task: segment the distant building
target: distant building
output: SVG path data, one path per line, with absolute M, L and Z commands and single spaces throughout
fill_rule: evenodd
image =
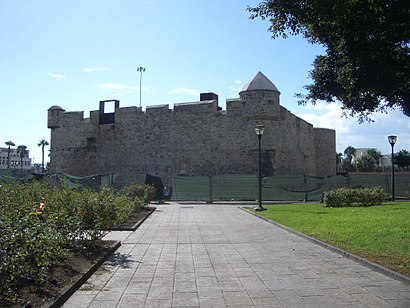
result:
M 21 159 L 19 153 L 17 152 L 17 148 L 10 148 L 10 169 L 21 169 Z M 0 147 L 0 169 L 7 169 L 8 167 L 8 147 Z M 30 170 L 32 166 L 32 160 L 29 156 L 29 151 L 27 150 L 26 154 L 23 158 L 22 163 L 23 161 L 23 170 Z
M 356 163 L 358 159 L 359 159 L 363 156 L 367 155 L 369 150 L 373 149 L 371 148 L 356 148 L 356 151 L 354 155 L 353 156 L 352 160 L 352 164 Z
M 63 172 L 78 176 L 82 176 L 105 173 L 118 174 L 117 181 L 125 184 L 129 182 L 144 182 L 146 174 L 161 177 L 165 185 L 170 186 L 172 177 L 177 175 L 206 176 L 233 174 L 258 174 L 258 140 L 254 129 L 256 125 L 265 124 L 265 131 L 262 138 L 262 161 L 263 175 L 308 175 L 324 177 L 336 174 L 336 164 L 335 131 L 327 128 L 317 128 L 282 107 L 279 101 L 280 92 L 266 76 L 260 72 L 244 86 L 238 98 L 226 100 L 226 111 L 218 106 L 218 95 L 211 93 L 202 93 L 198 102 L 174 104 L 174 108 L 169 110 L 169 105 L 147 106 L 144 113 L 140 107 L 130 107 L 120 108 L 118 100 L 101 101 L 99 110 L 91 111 L 89 118 L 84 118 L 84 112 L 68 112 L 58 106 L 51 106 L 48 111 L 48 126 L 51 130 L 50 161 L 50 172 Z M 114 104 L 114 112 L 108 113 L 104 111 L 106 103 Z
M 369 150 L 373 149 L 375 148 L 356 148 L 356 152 L 354 156 L 353 155 L 352 163 L 354 164 L 359 159 L 363 156 L 368 154 Z M 380 158 L 379 162 L 379 166 L 383 168 L 391 168 L 391 154 L 385 154 Z

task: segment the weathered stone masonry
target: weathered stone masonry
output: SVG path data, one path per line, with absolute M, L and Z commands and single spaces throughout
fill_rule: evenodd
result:
M 67 112 L 59 106 L 52 106 L 48 111 L 48 126 L 51 130 L 51 145 L 50 168 L 52 172 L 63 172 L 73 175 L 81 176 L 105 173 L 119 174 L 117 181 L 124 184 L 132 181 L 143 182 L 147 173 L 161 177 L 166 186 L 170 184 L 173 175 L 258 174 L 258 143 L 254 128 L 258 123 L 266 126 L 262 141 L 263 175 L 301 175 L 326 176 L 335 175 L 336 169 L 335 130 L 315 127 L 293 114 L 279 104 L 280 91 L 260 72 L 241 90 L 239 99 L 227 99 L 226 104 L 226 111 L 218 107 L 218 96 L 212 93 L 202 94 L 199 102 L 175 104 L 173 111 L 168 105 L 148 106 L 145 112 L 136 107 L 120 108 L 119 101 L 114 101 L 115 113 L 104 113 L 104 101 L 100 103 L 100 110 L 90 111 L 90 118 L 84 118 L 84 112 Z

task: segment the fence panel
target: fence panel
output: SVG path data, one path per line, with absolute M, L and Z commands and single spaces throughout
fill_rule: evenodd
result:
M 320 177 L 306 176 L 306 196 L 305 201 L 314 201 L 321 200 L 323 196 L 324 192 L 334 189 L 343 187 L 347 187 L 348 181 L 347 176 L 338 175 L 336 176 L 324 177 Z
M 172 194 L 171 199 L 175 201 L 211 201 L 210 188 L 211 178 L 207 176 L 178 176 L 172 178 Z
M 258 185 L 258 181 L 256 176 L 252 175 L 218 175 L 212 177 L 211 180 L 212 183 L 211 188 L 212 188 L 211 193 L 212 200 L 257 200 Z
M 337 188 L 344 187 L 349 187 L 353 188 L 362 187 L 380 187 L 390 194 L 390 176 L 385 174 L 376 174 L 350 174 L 347 176 L 339 175 L 327 177 L 299 176 L 278 176 L 266 177 L 262 179 L 262 196 L 263 200 L 276 201 L 317 201 L 321 200 L 324 192 Z M 201 176 L 181 176 L 173 178 L 173 189 L 172 200 L 201 201 L 230 200 L 257 200 L 258 196 L 258 180 L 256 176 L 252 175 L 220 175 L 211 177 Z M 395 177 L 395 196 L 398 197 L 410 198 L 410 173 L 402 174 L 398 173 Z
M 303 201 L 305 198 L 305 184 L 303 176 L 273 176 L 263 178 L 262 185 L 262 199 L 265 200 L 290 201 Z

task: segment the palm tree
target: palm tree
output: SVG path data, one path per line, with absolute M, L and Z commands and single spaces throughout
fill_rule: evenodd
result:
M 23 174 L 23 158 L 26 156 L 27 152 L 27 146 L 23 145 L 19 145 L 17 148 L 17 153 L 19 154 L 20 158 L 21 174 Z
M 336 153 L 336 168 L 337 172 L 339 172 L 341 167 L 342 159 L 343 154 L 341 153 Z
M 41 145 L 42 153 L 42 173 L 44 173 L 44 147 L 50 144 L 44 139 L 41 139 L 38 144 L 39 148 Z
M 369 149 L 367 154 L 373 159 L 377 167 L 380 163 L 380 159 L 384 156 L 381 153 L 381 152 L 374 148 L 370 148 L 372 149 Z
M 344 150 L 344 154 L 350 162 L 351 164 L 353 157 L 353 155 L 354 157 L 356 153 L 356 149 L 354 147 L 350 146 L 349 146 Z
M 358 171 L 363 172 L 371 172 L 373 169 L 375 165 L 375 161 L 374 160 L 370 155 L 367 154 L 362 156 L 358 159 L 357 158 L 356 164 L 355 164 Z
M 5 143 L 8 147 L 8 164 L 7 169 L 11 168 L 10 167 L 10 160 L 11 146 L 15 146 L 14 142 L 12 141 L 6 141 Z

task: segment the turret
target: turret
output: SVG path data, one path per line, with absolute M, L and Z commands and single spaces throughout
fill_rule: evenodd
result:
M 259 71 L 243 88 L 239 94 L 242 101 L 246 103 L 244 115 L 249 118 L 266 119 L 275 120 L 279 119 L 280 110 L 279 99 L 280 93 L 276 87 L 264 74 Z
M 53 106 L 48 109 L 48 128 L 52 129 L 60 127 L 59 123 L 60 121 L 60 116 L 65 110 L 59 106 Z

